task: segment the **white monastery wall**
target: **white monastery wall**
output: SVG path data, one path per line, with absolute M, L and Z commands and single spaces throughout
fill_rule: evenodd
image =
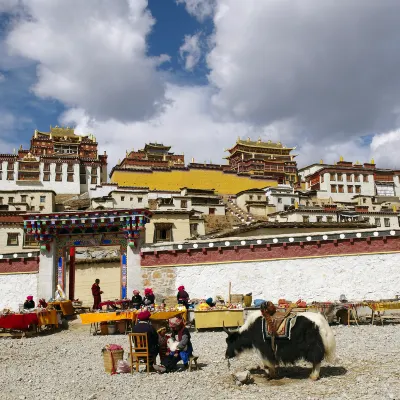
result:
M 21 273 L 19 274 L 0 274 L 0 309 L 8 308 L 17 311 L 19 304 L 23 304 L 28 295 L 32 295 L 36 305 L 38 301 L 38 273 Z
M 173 268 L 175 276 L 175 282 L 170 289 L 174 290 L 180 285 L 184 285 L 192 298 L 204 298 L 219 295 L 227 298 L 229 281 L 232 283 L 232 293 L 240 293 L 244 294 L 252 292 L 254 299 L 262 299 L 271 300 L 275 302 L 282 298 L 296 301 L 300 298 L 307 301 L 329 301 L 338 300 L 341 294 L 345 294 L 349 300 L 353 300 L 391 298 L 400 293 L 400 253 L 391 254 L 351 256 L 318 258 L 219 264 L 178 267 Z M 150 272 L 148 268 L 143 268 L 143 272 Z M 156 269 L 162 272 L 162 267 Z

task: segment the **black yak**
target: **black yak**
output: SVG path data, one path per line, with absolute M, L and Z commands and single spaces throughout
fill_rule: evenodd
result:
M 224 328 L 225 332 L 228 333 L 227 342 L 226 358 L 232 358 L 246 350 L 254 349 L 258 353 L 262 360 L 265 371 L 270 378 L 275 378 L 275 368 L 280 364 L 293 364 L 297 361 L 301 360 L 305 360 L 311 363 L 313 367 L 310 378 L 316 381 L 319 377 L 321 361 L 324 359 L 330 362 L 334 362 L 336 344 L 333 332 L 325 318 L 320 313 L 307 312 L 303 312 L 294 319 L 290 327 L 290 338 L 274 338 L 275 345 L 271 344 L 271 337 L 265 337 L 265 331 L 264 318 L 260 312 L 255 312 L 249 316 L 244 325 L 239 329 L 235 331 L 229 331 Z

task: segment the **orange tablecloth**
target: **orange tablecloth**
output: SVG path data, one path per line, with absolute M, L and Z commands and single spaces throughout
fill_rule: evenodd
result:
M 55 310 L 47 310 L 49 311 L 39 312 L 38 315 L 38 326 L 50 325 L 54 325 L 58 326 L 57 311 Z
M 135 320 L 137 313 L 133 311 L 123 311 L 121 312 L 95 313 L 87 313 L 79 315 L 81 319 L 82 324 L 88 324 L 104 322 L 113 321 L 124 320 L 128 319 L 131 320 Z M 150 320 L 166 320 L 177 316 L 181 316 L 185 319 L 186 315 L 186 311 L 162 311 L 151 314 Z
M 72 301 L 68 300 L 66 301 L 59 301 L 49 302 L 48 305 L 56 306 L 60 306 L 61 310 L 65 316 L 73 315 L 74 313 L 74 309 L 72 305 Z

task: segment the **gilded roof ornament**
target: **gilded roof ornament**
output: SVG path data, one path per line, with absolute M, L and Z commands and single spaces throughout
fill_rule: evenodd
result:
M 320 164 L 323 164 L 323 159 L 320 159 Z
M 344 160 L 343 156 L 340 156 L 340 162 L 343 162 Z
M 374 158 L 371 159 L 371 164 L 375 164 Z

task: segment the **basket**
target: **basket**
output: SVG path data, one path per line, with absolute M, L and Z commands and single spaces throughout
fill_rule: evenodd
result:
M 230 301 L 231 304 L 236 304 L 243 303 L 244 294 L 231 294 Z
M 108 327 L 107 323 L 101 323 L 100 325 L 100 329 L 101 335 L 108 335 Z
M 105 372 L 110 373 L 116 372 L 117 366 L 119 360 L 123 360 L 124 350 L 118 350 L 110 351 L 106 350 L 108 351 L 103 351 L 103 357 Z
M 247 307 L 251 307 L 252 301 L 252 296 L 246 295 L 244 297 L 244 306 Z

